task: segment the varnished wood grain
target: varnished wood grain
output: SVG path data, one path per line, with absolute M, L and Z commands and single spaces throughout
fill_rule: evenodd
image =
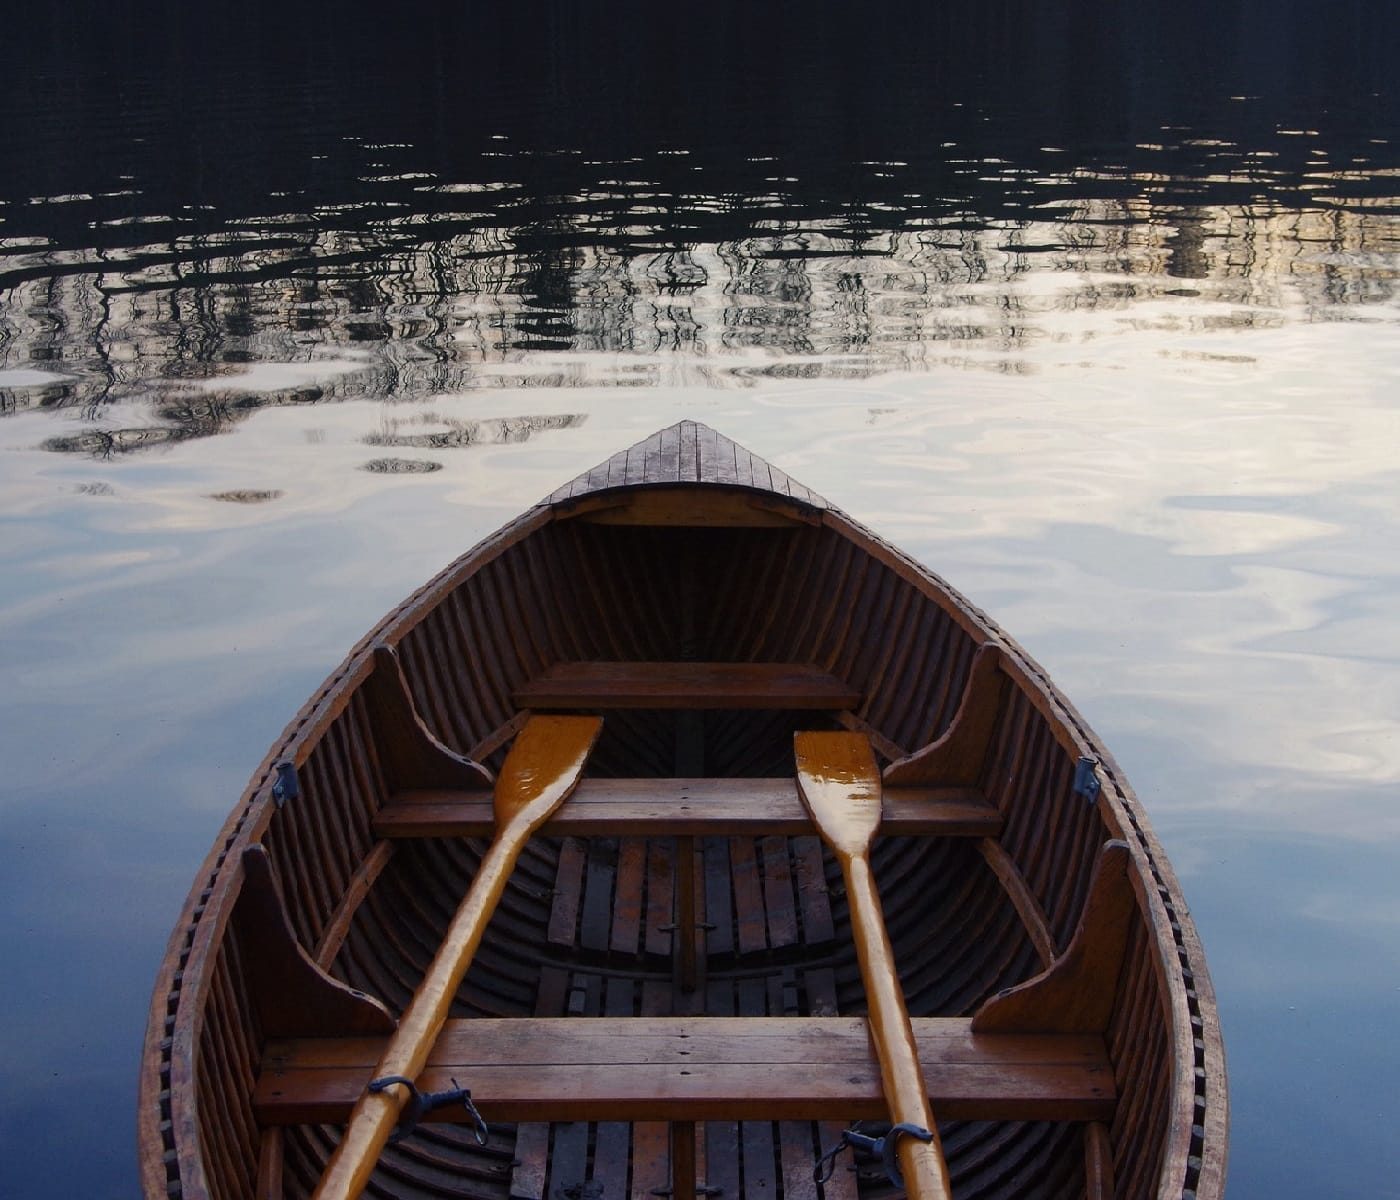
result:
M 448 1086 L 449 1075 L 470 1082 L 477 1104 L 500 1120 L 807 1119 L 879 1116 L 886 1111 L 877 1067 L 863 1018 L 629 1018 L 474 1020 L 448 1022 L 428 1058 L 419 1083 L 429 1089 Z M 1093 1037 L 976 1036 L 964 1018 L 926 1018 L 912 1021 L 921 1061 L 935 1105 L 949 1117 L 971 1118 L 1099 1120 L 1113 1111 L 1115 1094 L 1101 1039 Z M 255 1098 L 260 1118 L 270 1123 L 342 1120 L 372 1072 L 383 1043 L 370 1039 L 309 1039 L 271 1044 Z M 435 1119 L 461 1119 L 461 1114 L 442 1112 Z
M 880 776 L 869 741 L 861 734 L 842 732 L 798 732 L 794 737 L 799 792 L 822 837 L 841 865 L 850 905 L 852 930 L 869 1009 L 870 1034 L 880 1068 L 890 1121 L 928 1131 L 928 1141 L 905 1136 L 895 1147 L 908 1193 L 912 1200 L 951 1200 L 952 1186 L 923 1076 L 917 1047 L 869 859 L 870 846 L 880 826 L 882 811 Z
M 373 1077 L 398 1076 L 416 1079 L 446 1018 L 453 996 L 474 955 L 524 843 L 575 786 L 601 728 L 601 719 L 580 717 L 534 717 L 521 732 L 496 781 L 493 798 L 498 830 L 469 892 L 460 905 L 430 967 L 391 1040 L 383 1050 Z M 362 1192 L 407 1098 L 407 1089 L 399 1086 L 377 1092 L 363 1092 L 350 1116 L 347 1130 L 317 1187 L 316 1200 L 352 1200 Z
M 721 708 L 844 709 L 859 702 L 860 694 L 838 678 L 802 663 L 779 663 L 591 661 L 558 663 L 514 690 L 515 703 L 529 708 L 584 708 L 592 710 L 619 708 L 664 708 L 709 709 Z
M 711 832 L 798 835 L 812 831 L 811 819 L 800 800 L 794 779 L 688 779 L 585 779 L 540 830 L 547 836 L 612 836 L 644 832 L 653 836 L 702 836 Z M 888 835 L 984 837 L 997 835 L 1003 818 L 971 789 L 887 788 L 883 794 L 882 827 Z M 489 800 L 477 794 L 421 791 L 400 794 L 376 815 L 373 828 L 382 837 L 485 836 L 494 825 Z
M 909 1003 L 916 1013 L 963 1012 L 1035 975 L 1040 958 L 1071 941 L 1089 898 L 1089 873 L 1105 838 L 1127 839 L 1135 903 L 1116 980 L 1093 987 L 1109 1008 L 1103 1039 L 1121 1091 L 1106 1124 L 1117 1197 L 1221 1196 L 1228 1115 L 1218 1017 L 1198 940 L 1171 868 L 1113 758 L 1025 652 L 939 578 L 721 435 L 684 421 L 582 477 L 453 563 L 378 624 L 286 726 L 201 867 L 156 980 L 138 1109 L 142 1187 L 153 1200 L 170 1193 L 246 1200 L 270 1170 L 249 1092 L 263 1052 L 248 968 L 230 919 L 244 845 L 265 844 L 294 938 L 344 981 L 401 1009 L 421 980 L 455 902 L 481 868 L 482 844 L 454 836 L 455 809 L 425 837 L 376 851 L 376 813 L 393 820 L 416 765 L 386 748 L 372 676 L 376 643 L 397 648 L 406 708 L 448 754 L 499 762 L 523 716 L 513 692 L 555 663 L 631 659 L 811 663 L 859 693 L 851 707 L 798 716 L 780 709 L 705 712 L 705 770 L 716 776 L 785 775 L 785 743 L 796 724 L 840 722 L 865 733 L 891 762 L 962 727 L 978 645 L 1001 645 L 998 703 L 987 739 L 947 760 L 976 761 L 976 789 L 996 817 L 971 833 L 997 848 L 995 859 L 932 821 L 918 838 L 902 837 L 889 813 L 872 857 Z M 705 837 L 706 1002 L 749 1012 L 785 1012 L 792 970 L 803 1011 L 858 1011 L 864 999 L 848 935 L 849 907 L 831 860 L 799 850 L 800 833 L 748 820 L 733 841 L 704 822 L 674 832 Z M 597 950 L 578 945 L 589 895 L 623 889 L 624 873 L 579 845 L 577 891 L 551 896 L 567 877 L 558 843 L 535 844 L 523 858 L 457 999 L 461 1012 L 525 1017 L 533 1010 L 540 961 L 586 953 L 662 1013 L 675 1002 L 666 965 L 673 894 L 665 834 L 648 840 L 638 951 L 614 911 Z M 952 1123 L 943 1140 L 955 1186 L 978 1198 L 1069 1195 L 1086 1177 L 1085 1140 L 1076 1126 Z M 393 1147 L 374 1185 L 397 1200 L 498 1198 L 509 1131 L 479 1150 L 466 1131 L 449 1130 Z M 706 1131 L 707 1170 L 739 1195 L 747 1183 L 801 1193 L 795 1164 L 800 1127 L 745 1118 Z M 676 730 L 666 710 L 614 710 L 617 727 L 596 751 L 600 776 L 669 774 Z M 607 524 L 566 518 L 646 496 L 651 486 L 692 488 L 743 518 L 738 525 Z M 309 1193 L 337 1138 L 323 1126 L 288 1127 L 282 1168 L 287 1195 Z M 652 1120 L 629 1128 L 631 1191 L 666 1184 L 665 1130 Z M 569 969 L 563 1011 L 598 1012 L 603 975 Z M 273 762 L 292 759 L 304 777 L 301 802 L 278 808 L 268 794 Z M 1071 792 L 1079 756 L 1095 758 L 1104 789 L 1094 804 Z M 854 1196 L 855 1175 L 842 1170 L 825 1194 Z M 461 793 L 434 785 L 420 790 L 454 806 Z M 798 943 L 783 895 L 797 888 Z M 606 818 L 583 836 L 614 837 Z M 577 1134 L 557 1142 L 573 1162 Z

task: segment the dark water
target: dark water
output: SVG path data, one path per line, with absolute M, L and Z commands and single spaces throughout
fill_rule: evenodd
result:
M 265 745 L 356 636 L 431 571 L 572 473 L 680 415 L 698 416 L 764 454 L 948 576 L 1026 642 L 1104 734 L 1136 783 L 1193 902 L 1220 996 L 1234 1089 L 1232 1195 L 1394 1197 L 1400 1024 L 1400 697 L 1397 624 L 1400 194 L 1396 16 L 1389 3 L 971 6 L 783 4 L 662 10 L 636 5 L 241 5 L 234 11 L 116 3 L 57 5 L 8 18 L 0 181 L 0 943 L 10 982 L 0 998 L 0 1195 L 133 1193 L 133 1086 L 150 980 L 194 868 Z

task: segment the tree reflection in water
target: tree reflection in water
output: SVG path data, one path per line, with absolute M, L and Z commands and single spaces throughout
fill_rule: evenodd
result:
M 60 368 L 66 379 L 0 387 L 0 413 L 30 406 L 81 411 L 92 428 L 47 441 L 53 451 L 110 456 L 222 432 L 261 407 L 367 398 L 411 400 L 506 387 L 749 385 L 766 377 L 845 378 L 947 365 L 1016 373 L 1034 369 L 1025 349 L 1064 334 L 1066 314 L 1086 341 L 1104 327 L 1088 318 L 1179 321 L 1188 331 L 1330 315 L 1392 299 L 1396 161 L 1384 31 L 1391 18 L 1367 5 L 1338 5 L 1321 24 L 1283 4 L 1261 21 L 1219 19 L 1204 39 L 1185 16 L 1131 3 L 1123 22 L 1078 21 L 1073 5 L 1024 16 L 897 3 L 851 21 L 844 6 L 813 4 L 799 25 L 775 9 L 706 15 L 585 5 L 547 13 L 407 11 L 387 26 L 366 5 L 288 12 L 254 3 L 239 14 L 188 11 L 147 27 L 132 4 L 60 6 L 34 15 L 4 138 L 12 170 L 0 190 L 0 368 Z M 248 380 L 247 364 L 298 364 L 287 380 Z M 474 435 L 452 429 L 415 445 L 467 446 Z M 180 51 L 199 46 L 198 79 Z

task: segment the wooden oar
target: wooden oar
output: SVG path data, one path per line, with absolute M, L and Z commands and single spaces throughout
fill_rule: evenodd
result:
M 493 841 L 447 930 L 442 943 L 378 1064 L 374 1077 L 399 1076 L 416 1080 L 448 1015 L 451 1002 L 467 970 L 520 853 L 531 834 L 549 817 L 575 787 L 603 722 L 595 717 L 533 716 L 518 735 L 495 783 L 493 803 L 496 826 Z M 352 1112 L 343 1137 L 314 1194 L 316 1200 L 352 1200 L 362 1192 L 409 1096 L 402 1085 L 363 1095 Z
M 843 732 L 796 732 L 795 747 L 799 792 L 819 832 L 840 863 L 845 882 L 857 954 L 867 996 L 869 1028 L 881 1070 L 884 1093 L 893 1123 L 914 1125 L 933 1134 L 928 1143 L 909 1136 L 900 1137 L 895 1148 L 908 1196 L 916 1200 L 951 1200 L 950 1181 L 921 1070 L 916 1045 L 868 857 L 869 848 L 881 822 L 881 780 L 868 739 L 862 734 Z

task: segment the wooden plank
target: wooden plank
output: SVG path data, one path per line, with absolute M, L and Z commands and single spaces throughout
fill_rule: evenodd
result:
M 669 1124 L 670 1171 L 670 1194 L 673 1200 L 696 1200 L 697 1169 L 696 1138 L 697 1128 L 695 1122 L 680 1121 Z
M 547 1173 L 550 1126 L 546 1123 L 522 1123 L 517 1127 L 513 1170 L 509 1190 L 510 1200 L 544 1200 Z M 544 966 L 541 971 L 534 1012 L 537 1017 L 556 1016 L 564 1011 L 568 979 L 567 973 L 558 967 Z
M 672 481 L 679 478 L 680 437 L 679 427 L 674 425 L 661 431 L 658 436 L 660 448 L 658 466 L 654 481 Z
M 384 643 L 379 643 L 372 650 L 374 668 L 361 689 L 369 711 L 379 758 L 392 788 L 429 787 L 479 789 L 489 794 L 492 781 L 490 772 L 444 745 L 424 722 L 415 705 L 396 651 Z
M 686 482 L 699 481 L 699 469 L 698 429 L 696 422 L 684 421 L 679 424 L 679 478 Z
M 1057 946 L 1042 907 L 1017 865 L 999 841 L 986 837 L 978 845 L 987 864 L 997 877 L 1021 919 L 1027 934 L 1041 960 L 1042 967 L 1049 968 L 1057 956 Z
M 730 953 L 733 947 L 733 914 L 728 853 L 728 839 L 724 837 L 708 837 L 704 843 L 704 879 L 705 893 L 704 904 L 707 924 L 706 951 L 711 955 Z
M 513 695 L 516 705 L 527 708 L 731 708 L 843 710 L 858 707 L 862 695 L 843 681 L 810 665 L 794 663 L 590 661 L 558 663 L 515 689 Z
M 946 731 L 934 742 L 903 758 L 889 764 L 884 771 L 884 780 L 890 784 L 922 784 L 942 782 L 972 785 L 979 780 L 986 759 L 1002 704 L 1007 679 L 1001 669 L 1005 654 L 1000 644 L 989 641 L 978 647 L 956 712 Z
M 617 836 L 644 832 L 649 836 L 702 836 L 709 834 L 809 836 L 814 829 L 792 779 L 671 778 L 667 779 L 585 779 L 540 830 L 543 836 L 572 837 Z M 971 788 L 883 788 L 881 830 L 887 835 L 999 837 L 1003 822 L 1001 814 Z M 374 819 L 375 835 L 387 838 L 489 836 L 494 827 L 489 800 L 475 793 L 420 791 L 401 793 L 383 807 Z
M 783 1200 L 818 1200 L 818 1187 L 812 1174 L 820 1152 L 813 1142 L 811 1124 L 806 1122 L 780 1122 L 779 1127 L 780 1158 L 783 1180 Z
M 831 941 L 834 937 L 834 926 L 825 874 L 820 840 L 815 836 L 794 837 L 792 844 L 800 909 L 802 916 L 803 940 L 809 946 Z
M 878 1118 L 887 1112 L 864 1018 L 657 1017 L 645 1019 L 599 1017 L 450 1020 L 431 1053 L 418 1085 L 430 1091 L 450 1087 L 450 1076 L 470 1081 L 475 1101 L 496 1120 L 830 1120 Z M 935 1106 L 947 1118 L 1021 1120 L 1111 1120 L 1115 1101 L 1113 1076 L 1101 1036 L 1093 1035 L 974 1034 L 968 1018 L 914 1018 L 913 1023 L 921 1064 Z M 383 1044 L 383 1038 L 315 1039 L 275 1041 L 267 1047 L 253 1105 L 264 1125 L 342 1122 L 369 1079 Z M 429 1118 L 454 1119 L 450 1109 Z
M 572 1120 L 552 1122 L 549 1127 L 550 1145 L 547 1194 L 552 1198 L 577 1193 L 586 1181 L 590 1124 L 588 1120 L 576 1118 Z M 599 976 L 591 974 L 574 974 L 571 979 L 566 1008 L 567 1013 L 574 1017 L 597 1017 L 601 1004 L 602 982 Z
M 697 455 L 697 478 L 703 482 L 718 482 L 717 472 L 719 463 L 717 452 L 720 445 L 719 436 L 715 430 L 701 423 L 696 423 Z
M 613 907 L 610 947 L 614 952 L 630 955 L 638 954 L 643 904 L 647 844 L 645 838 L 623 837 L 618 847 L 616 894 Z
M 709 1120 L 703 1125 L 706 1153 L 706 1169 L 705 1182 L 708 1187 L 721 1189 L 719 1194 L 725 1198 L 742 1196 L 740 1185 L 739 1123 L 732 1120 Z M 707 987 L 706 1012 L 722 1017 L 732 1017 L 736 1011 L 735 987 L 732 979 L 710 980 Z M 725 847 L 727 861 L 727 843 L 717 839 Z
M 754 842 L 751 838 L 736 837 L 730 839 L 730 858 L 732 866 L 732 883 L 738 920 L 737 924 L 739 948 L 740 953 L 759 953 L 767 948 L 765 912 Z
M 739 1140 L 742 1159 L 743 1193 L 746 1200 L 776 1200 L 780 1175 L 775 1153 L 773 1121 L 765 1119 L 744 1121 L 740 1123 Z M 765 981 L 760 978 L 751 977 L 738 980 L 736 988 L 740 1016 L 751 1019 L 764 1017 L 767 1012 Z
M 760 849 L 762 864 L 764 907 L 767 923 L 769 945 L 775 949 L 796 944 L 798 940 L 798 925 L 787 839 L 779 836 L 767 836 L 760 841 Z
M 549 1182 L 548 1191 L 550 1196 L 566 1196 L 572 1191 L 578 1195 L 586 1179 L 589 1131 L 589 1123 L 585 1118 L 571 1121 L 557 1122 L 551 1125 L 551 1150 L 549 1162 Z
M 329 970 L 349 932 L 355 914 L 392 856 L 393 842 L 381 841 L 374 845 L 355 870 L 347 882 L 339 904 L 327 922 L 316 945 L 313 956 L 316 964 L 324 970 Z
M 625 1122 L 599 1122 L 595 1135 L 595 1146 L 591 1178 L 599 1186 L 603 1197 L 622 1197 L 626 1190 L 631 1154 L 631 1127 Z M 603 1010 L 605 1016 L 617 1018 L 630 1017 L 634 1011 L 636 983 L 629 979 L 613 977 L 606 981 Z M 631 948 L 635 952 L 636 945 L 634 936 Z
M 261 1030 L 281 1036 L 307 1035 L 316 1031 L 346 1033 L 393 1033 L 397 1022 L 382 1003 L 331 976 L 310 957 L 293 932 L 275 882 L 267 849 L 260 844 L 246 847 L 241 856 L 243 880 L 230 923 L 241 948 L 248 993 Z
M 582 895 L 584 866 L 586 858 L 586 844 L 575 838 L 569 838 L 561 845 L 550 917 L 547 929 L 547 940 L 554 944 L 570 946 L 574 944 Z
M 818 1186 L 812 1174 L 821 1150 L 814 1144 L 815 1126 L 810 1122 L 779 1122 L 778 1127 L 779 1157 L 783 1183 L 782 1192 L 784 1200 L 819 1200 Z M 781 1012 L 784 1017 L 800 1016 L 796 972 L 790 967 L 781 976 L 780 1001 L 776 1004 L 770 999 L 769 1012 Z
M 647 844 L 647 875 L 645 915 L 644 949 L 647 954 L 669 955 L 673 949 L 674 896 L 673 845 L 665 840 L 653 838 Z
M 255 1192 L 256 1200 L 284 1200 L 284 1137 L 281 1127 L 264 1131 L 260 1139 L 259 1154 Z
M 613 893 L 617 862 L 617 842 L 612 839 L 596 839 L 588 842 L 588 859 L 584 879 L 584 892 L 579 931 L 579 943 L 584 949 L 604 951 L 609 948 L 612 921 Z
M 670 1148 L 668 1127 L 664 1121 L 640 1120 L 632 1125 L 632 1179 L 630 1200 L 652 1200 L 658 1190 L 668 1186 Z M 667 1012 L 671 993 L 670 985 L 656 979 L 643 982 L 640 1010 L 643 1019 L 648 1021 Z
M 565 518 L 603 525 L 736 528 L 741 527 L 790 528 L 796 524 L 813 525 L 819 523 L 819 515 L 769 495 L 704 486 L 696 486 L 630 493 L 606 493 L 573 506 Z
M 811 1016 L 834 1016 L 839 1012 L 834 971 L 828 967 L 818 967 L 803 971 L 803 983 Z M 822 1187 L 822 1200 L 858 1200 L 857 1174 L 850 1164 L 846 1164 L 846 1170 L 839 1166 L 833 1175 Z M 840 1143 L 845 1126 L 842 1122 L 832 1121 L 815 1125 L 815 1132 L 819 1149 L 823 1153 Z

